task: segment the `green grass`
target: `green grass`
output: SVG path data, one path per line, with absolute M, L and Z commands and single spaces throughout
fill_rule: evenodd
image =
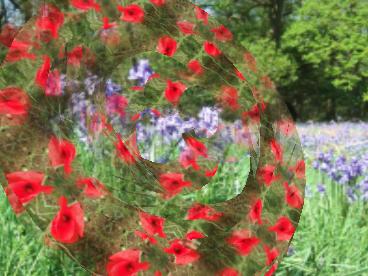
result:
M 57 276 L 76 275 L 87 275 L 86 273 L 77 273 L 83 271 L 66 256 L 61 252 L 47 248 L 44 244 L 43 235 L 36 227 L 31 220 L 27 218 L 18 219 L 14 214 L 6 198 L 5 193 L 1 190 L 0 195 L 0 275 L 7 276 L 53 275 Z
M 294 237 L 292 245 L 295 252 L 292 256 L 286 257 L 280 266 L 277 275 L 288 275 L 292 276 L 307 275 L 368 275 L 368 220 L 367 211 L 362 201 L 348 205 L 341 186 L 332 182 L 314 170 L 307 168 L 307 181 L 312 191 L 312 196 L 306 199 L 300 224 Z M 52 276 L 67 275 L 89 275 L 61 252 L 44 246 L 43 235 L 37 228 L 30 219 L 24 218 L 20 221 L 13 213 L 6 199 L 5 194 L 0 192 L 0 275 L 8 276 L 48 275 Z M 238 193 L 242 188 L 235 179 L 245 179 L 248 173 L 243 167 L 249 167 L 249 158 L 242 157 L 239 162 L 224 165 L 223 173 L 219 173 L 209 187 L 198 193 L 194 194 L 196 200 L 207 202 L 221 201 Z M 83 155 L 82 166 L 86 169 L 90 168 L 94 175 L 100 177 L 105 181 L 113 181 L 113 166 L 107 161 L 97 166 L 93 161 L 96 153 L 85 153 Z M 327 193 L 322 197 L 316 190 L 316 184 L 321 182 L 326 183 Z M 218 198 L 219 194 L 223 194 L 223 198 Z
M 323 175 L 311 169 L 307 169 L 307 181 L 312 190 L 312 196 L 306 199 L 300 223 L 292 241 L 292 246 L 296 252 L 293 255 L 285 258 L 282 263 L 278 271 L 277 275 L 342 275 L 346 276 L 351 275 L 368 275 L 368 212 L 366 206 L 362 202 L 348 203 L 342 187 L 339 185 L 329 180 Z M 320 195 L 316 190 L 316 183 L 326 183 L 326 195 Z

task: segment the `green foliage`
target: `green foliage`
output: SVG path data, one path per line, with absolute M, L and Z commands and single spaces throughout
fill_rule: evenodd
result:
M 288 105 L 293 107 L 299 120 L 321 120 L 361 118 L 366 118 L 368 113 L 368 84 L 367 77 L 368 73 L 367 52 L 368 31 L 366 21 L 368 14 L 368 6 L 366 0 L 308 0 L 304 1 L 294 0 L 280 0 L 276 1 L 264 0 L 239 1 L 233 0 L 222 1 L 218 0 L 202 1 L 198 0 L 197 3 L 205 7 L 234 32 L 236 39 L 251 51 L 256 58 L 259 67 L 269 74 Z
M 368 74 L 368 62 L 366 58 L 368 51 L 367 40 L 368 42 L 368 35 L 366 22 L 368 15 L 368 7 L 366 1 L 336 0 L 330 1 L 308 0 L 296 14 L 297 18 L 294 23 L 290 25 L 284 36 L 284 48 L 295 52 L 301 56 L 302 61 L 311 64 L 315 70 L 322 72 L 325 78 L 330 79 L 335 88 L 350 91 L 357 89 L 367 89 L 367 83 L 362 83 L 367 80 Z
M 297 74 L 297 65 L 293 57 L 278 50 L 274 41 L 268 38 L 259 38 L 256 40 L 252 40 L 246 39 L 242 41 L 243 46 L 244 46 L 255 56 L 261 70 L 267 73 L 274 82 L 278 84 L 288 85 L 296 81 L 298 77 Z

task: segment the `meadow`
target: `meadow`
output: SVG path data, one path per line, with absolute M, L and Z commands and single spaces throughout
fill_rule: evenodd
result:
M 299 226 L 294 236 L 288 253 L 277 271 L 276 275 L 368 275 L 368 212 L 366 206 L 368 198 L 368 150 L 367 146 L 368 132 L 368 123 L 330 123 L 318 123 L 298 124 L 297 128 L 302 141 L 307 161 L 307 169 L 306 173 L 307 181 L 305 204 Z M 64 254 L 44 246 L 43 234 L 38 230 L 31 220 L 23 219 L 21 224 L 13 213 L 3 192 L 1 192 L 0 207 L 1 214 L 0 219 L 0 275 L 61 275 L 89 275 Z M 209 201 L 214 197 L 223 196 L 230 196 L 239 192 L 240 187 L 236 185 L 225 185 L 229 180 L 220 176 L 216 181 L 216 193 L 207 192 L 197 195 Z M 231 164 L 225 171 L 231 170 L 233 174 L 243 178 L 247 172 L 236 168 L 244 164 Z M 108 177 L 111 173 L 108 166 L 101 164 L 99 173 Z M 86 150 L 84 156 L 84 167 L 94 166 Z M 78 151 L 84 151 L 82 146 Z
M 255 55 L 260 71 L 264 71 L 275 83 L 293 115 L 301 121 L 314 120 L 310 122 L 297 124 L 306 160 L 306 179 L 305 202 L 300 222 L 286 257 L 279 266 L 276 275 L 289 276 L 319 275 L 323 276 L 368 275 L 368 122 L 348 122 L 352 118 L 367 118 L 367 93 L 366 30 L 368 7 L 365 0 L 304 0 L 267 1 L 253 0 L 246 1 L 196 0 L 199 4 L 232 30 L 235 39 Z M 90 275 L 62 252 L 45 246 L 44 235 L 27 215 L 20 218 L 15 216 L 2 189 L 0 190 L 0 276 L 64 276 L 70 275 L 85 276 Z M 119 192 L 120 197 L 133 202 L 135 194 L 129 188 L 129 180 L 123 182 L 117 178 L 112 164 L 106 161 L 98 162 L 104 154 L 104 150 L 90 151 L 85 118 L 93 113 L 94 107 L 90 99 L 95 92 L 103 90 L 99 78 L 90 74 L 77 85 L 81 85 L 83 92 L 73 93 L 67 116 L 71 115 L 80 124 L 76 127 L 74 143 L 77 147 L 78 158 L 85 171 L 90 171 L 105 183 L 127 183 Z M 156 126 L 138 129 L 139 146 L 144 158 L 160 163 L 179 155 L 183 140 L 177 144 L 177 150 L 173 151 L 164 144 L 180 140 L 181 133 L 193 128 L 213 132 L 218 124 L 216 110 L 212 107 L 204 107 L 198 121 L 184 120 L 173 114 L 164 118 L 156 118 L 151 121 Z M 249 156 L 230 147 L 227 153 L 234 161 L 226 163 L 212 180 L 211 187 L 189 195 L 200 201 L 209 203 L 228 199 L 239 193 L 248 173 Z M 105 90 L 108 109 L 119 109 L 119 103 L 113 95 L 126 93 L 131 85 L 143 86 L 154 72 L 147 59 L 138 56 L 132 61 L 120 65 L 110 77 L 120 84 L 107 80 Z M 0 21 L 0 61 L 4 58 L 11 42 L 19 27 L 30 19 L 42 1 L 34 0 L 0 1 L 1 16 Z M 68 7 L 69 0 L 50 0 L 65 11 L 75 13 L 74 8 Z M 224 144 L 231 143 L 233 130 L 225 128 L 221 133 Z M 67 85 L 65 75 L 60 75 L 60 91 L 63 95 L 65 86 L 74 86 L 74 80 Z M 168 68 L 166 61 L 153 55 L 148 58 L 157 59 Z M 59 119 L 65 119 L 62 115 L 51 119 L 56 126 Z M 347 122 L 315 122 L 341 119 Z M 101 38 L 108 36 L 110 30 L 103 30 Z M 157 135 L 161 135 L 166 141 L 156 140 Z M 89 29 L 89 22 L 80 28 Z M 187 106 L 194 106 L 191 101 Z

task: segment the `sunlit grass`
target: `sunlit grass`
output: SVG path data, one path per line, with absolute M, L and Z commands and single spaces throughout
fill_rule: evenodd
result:
M 307 182 L 311 190 L 311 195 L 306 198 L 300 222 L 292 242 L 293 254 L 283 260 L 277 275 L 344 275 L 368 275 L 368 212 L 365 204 L 359 201 L 349 204 L 346 196 L 341 185 L 333 182 L 323 175 L 312 169 L 307 169 Z M 316 190 L 317 183 L 324 183 L 326 186 L 326 194 L 321 194 Z

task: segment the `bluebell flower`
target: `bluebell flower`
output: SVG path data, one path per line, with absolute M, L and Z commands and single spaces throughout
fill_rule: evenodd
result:
M 317 190 L 320 194 L 324 195 L 326 191 L 326 188 L 324 184 L 318 184 L 317 186 Z
M 150 76 L 154 73 L 152 69 L 149 64 L 149 60 L 145 59 L 140 59 L 137 63 L 133 65 L 133 67 L 129 70 L 129 74 L 128 79 L 136 81 L 138 86 L 144 86 L 147 82 Z
M 347 187 L 346 192 L 347 197 L 349 202 L 353 202 L 357 200 L 358 199 L 357 195 L 352 187 Z
M 219 114 L 220 110 L 216 108 L 212 107 L 203 107 L 199 113 L 198 116 L 198 121 L 196 129 L 196 134 L 208 138 L 215 134 L 218 128 L 219 122 Z
M 108 79 L 105 83 L 105 94 L 107 97 L 111 96 L 115 94 L 118 94 L 122 92 L 122 87 L 119 85 L 115 83 L 110 79 Z

